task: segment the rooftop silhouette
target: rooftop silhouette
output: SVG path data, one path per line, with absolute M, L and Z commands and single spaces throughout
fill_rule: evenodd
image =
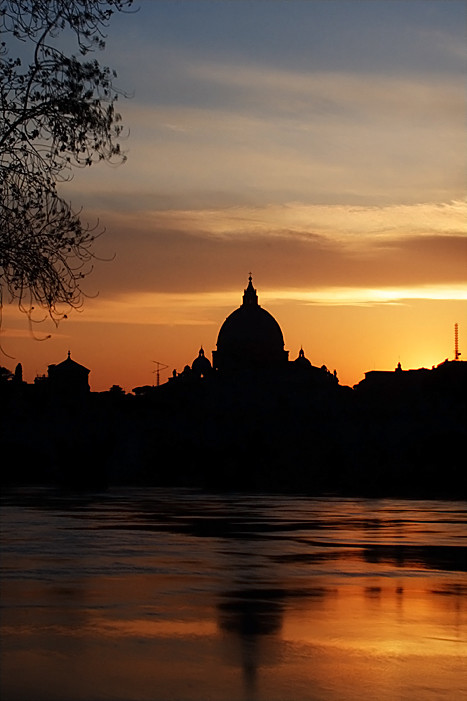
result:
M 125 483 L 192 486 L 221 489 L 251 489 L 388 496 L 467 496 L 467 472 L 458 460 L 467 439 L 467 362 L 449 359 L 432 368 L 403 369 L 399 363 L 393 371 L 371 371 L 353 388 L 340 385 L 335 371 L 313 365 L 301 347 L 296 358 L 289 361 L 280 324 L 261 306 L 250 274 L 240 307 L 232 312 L 221 325 L 211 363 L 203 347 L 186 367 L 161 385 L 137 387 L 128 395 L 116 384 L 108 392 L 96 393 L 89 391 L 89 369 L 72 359 L 70 350 L 65 360 L 49 365 L 47 376 L 38 377 L 33 385 L 23 382 L 21 364 L 13 373 L 3 368 L 0 374 L 0 400 L 2 408 L 2 451 L 10 468 L 2 476 L 3 482 L 48 482 L 83 488 Z

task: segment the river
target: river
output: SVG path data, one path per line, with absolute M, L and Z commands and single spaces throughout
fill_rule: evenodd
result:
M 2 626 L 0 698 L 4 701 L 283 701 L 434 701 L 467 698 L 467 511 L 465 502 L 355 499 L 245 494 L 207 494 L 195 490 L 118 488 L 99 494 L 75 494 L 46 489 L 5 490 L 2 496 L 1 620 Z

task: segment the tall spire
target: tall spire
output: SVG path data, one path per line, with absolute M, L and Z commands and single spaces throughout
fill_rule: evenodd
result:
M 258 298 L 257 293 L 252 283 L 252 276 L 250 271 L 249 278 L 249 282 L 247 287 L 244 291 L 243 300 L 243 306 L 254 305 L 258 306 Z

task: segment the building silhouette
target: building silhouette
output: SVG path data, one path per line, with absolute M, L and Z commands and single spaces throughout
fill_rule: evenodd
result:
M 48 366 L 48 372 L 47 381 L 49 389 L 52 394 L 57 396 L 76 397 L 83 397 L 90 393 L 90 387 L 88 378 L 90 370 L 71 359 L 71 352 L 68 351 L 67 358 L 63 361 L 57 364 L 52 364 Z
M 212 376 L 213 368 L 209 360 L 205 355 L 203 347 L 201 347 L 199 351 L 198 357 L 192 362 L 191 370 L 194 376 L 200 378 L 206 378 Z
M 371 371 L 353 388 L 340 385 L 335 371 L 313 366 L 301 347 L 296 358 L 290 361 L 280 325 L 261 305 L 250 274 L 240 307 L 230 313 L 220 327 L 212 364 L 202 346 L 193 361 L 161 385 L 140 387 L 127 394 L 116 385 L 107 392 L 89 392 L 89 369 L 73 360 L 70 353 L 61 363 L 49 365 L 47 377 L 37 378 L 33 386 L 23 381 L 20 365 L 14 373 L 0 367 L 0 402 L 3 436 L 1 444 L 6 463 L 12 467 L 7 479 L 21 481 L 49 481 L 87 488 L 109 483 L 131 483 L 235 489 L 297 490 L 314 494 L 443 496 L 467 497 L 467 471 L 458 458 L 467 441 L 467 362 L 449 359 L 430 369 L 404 370 L 400 364 L 392 371 Z
M 284 350 L 284 341 L 281 328 L 273 316 L 259 305 L 257 293 L 252 284 L 252 277 L 250 273 L 248 286 L 244 291 L 242 305 L 228 316 L 220 328 L 217 341 L 217 349 L 213 351 L 213 368 L 224 373 L 255 369 L 281 369 L 288 363 L 288 351 Z
M 264 388 L 264 381 L 277 385 L 288 384 L 299 381 L 303 381 L 317 385 L 338 386 L 337 372 L 331 373 L 325 366 L 317 367 L 312 365 L 301 348 L 295 360 L 289 361 L 289 351 L 285 349 L 284 337 L 279 323 L 267 310 L 260 306 L 250 273 L 247 286 L 244 290 L 242 304 L 229 315 L 222 324 L 218 333 L 216 349 L 212 351 L 212 365 L 202 347 L 191 365 L 187 364 L 179 374 L 175 369 L 169 383 L 175 381 L 194 382 L 200 380 L 210 380 L 226 387 L 233 392 L 243 383 L 248 383 L 250 387 L 258 383 Z M 151 387 L 135 388 L 136 395 L 152 391 Z

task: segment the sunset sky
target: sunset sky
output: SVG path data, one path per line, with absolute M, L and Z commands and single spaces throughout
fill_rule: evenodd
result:
M 98 60 L 117 69 L 119 87 L 130 96 L 118 103 L 128 134 L 122 144 L 129 160 L 118 168 L 104 163 L 79 172 L 61 191 L 91 224 L 98 220 L 107 229 L 96 249 L 101 259 L 83 285 L 88 298 L 81 313 L 73 313 L 56 328 L 49 322 L 35 325 L 32 335 L 26 319 L 12 304 L 4 310 L 2 333 L 2 365 L 12 369 L 20 361 L 28 381 L 70 355 L 91 370 L 91 388 L 97 392 L 117 383 L 129 391 L 135 386 L 155 383 L 154 360 L 169 365 L 160 379 L 192 362 L 202 344 L 210 359 L 222 321 L 239 305 L 251 271 L 260 302 L 279 321 L 292 360 L 302 345 L 311 363 L 337 371 L 341 384 L 354 385 L 371 369 L 430 367 L 454 355 L 454 323 L 459 322 L 459 347 L 467 359 L 466 48 L 467 4 L 461 0 L 156 0 L 136 0 L 137 12 L 113 17 L 105 50 Z

